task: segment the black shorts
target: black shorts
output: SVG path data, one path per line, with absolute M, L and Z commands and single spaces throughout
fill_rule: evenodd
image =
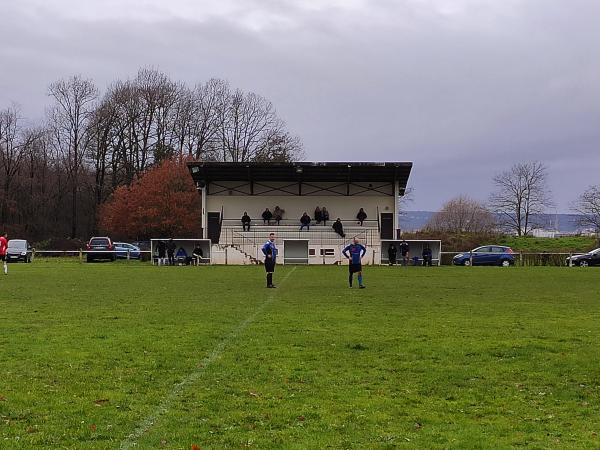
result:
M 0 261 L 5 262 L 6 260 L 6 255 L 0 255 Z
M 363 271 L 362 270 L 362 265 L 361 263 L 355 264 L 351 263 L 350 265 L 349 263 L 349 270 L 350 274 L 351 274 Z
M 266 258 L 264 262 L 266 272 L 269 273 L 273 273 L 275 270 L 275 261 L 271 258 Z

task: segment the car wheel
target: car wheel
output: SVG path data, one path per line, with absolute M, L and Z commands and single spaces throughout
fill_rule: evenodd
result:
M 464 262 L 464 266 L 471 266 L 471 261 L 468 259 L 467 258 Z
M 89 256 L 87 256 L 87 262 L 90 263 L 93 261 L 93 258 Z
M 588 261 L 584 260 L 582 261 L 580 261 L 579 266 L 582 267 L 588 267 L 589 265 Z
M 501 262 L 501 266 L 504 267 L 509 267 L 510 265 L 510 261 L 508 260 L 504 260 Z

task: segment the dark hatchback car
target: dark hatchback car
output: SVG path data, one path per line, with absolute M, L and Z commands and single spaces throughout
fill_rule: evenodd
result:
M 567 265 L 572 265 L 581 267 L 596 266 L 600 266 L 600 247 L 587 253 L 579 255 L 574 255 L 566 259 Z
M 512 249 L 510 247 L 493 245 L 489 245 L 476 248 L 470 252 L 461 253 L 453 257 L 453 264 L 467 266 L 472 265 L 496 265 L 506 267 L 514 264 L 514 258 Z
M 87 245 L 87 262 L 91 262 L 95 260 L 107 260 L 114 261 L 116 257 L 114 245 L 109 237 L 92 237 Z
M 22 261 L 26 263 L 30 263 L 33 257 L 33 253 L 32 248 L 28 242 L 29 241 L 18 239 L 11 239 L 8 243 L 6 258 L 8 262 L 15 262 Z

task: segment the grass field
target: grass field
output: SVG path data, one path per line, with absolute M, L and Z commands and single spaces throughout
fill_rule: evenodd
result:
M 88 264 L 39 260 L 30 265 L 10 265 L 10 276 L 0 278 L 0 448 L 70 448 L 74 449 L 167 448 L 322 448 L 598 448 L 600 444 L 600 270 L 570 268 L 412 268 L 366 267 L 365 290 L 347 288 L 345 267 L 278 267 L 275 290 L 264 289 L 262 267 L 153 267 L 140 263 Z

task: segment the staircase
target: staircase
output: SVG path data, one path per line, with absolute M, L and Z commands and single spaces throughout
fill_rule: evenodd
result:
M 253 254 L 247 253 L 243 246 L 242 246 L 238 244 L 232 244 L 228 247 L 238 252 L 244 257 L 247 262 L 247 264 L 253 264 L 258 265 L 262 264 L 262 261 L 258 259 Z M 256 254 L 256 251 L 252 253 Z

